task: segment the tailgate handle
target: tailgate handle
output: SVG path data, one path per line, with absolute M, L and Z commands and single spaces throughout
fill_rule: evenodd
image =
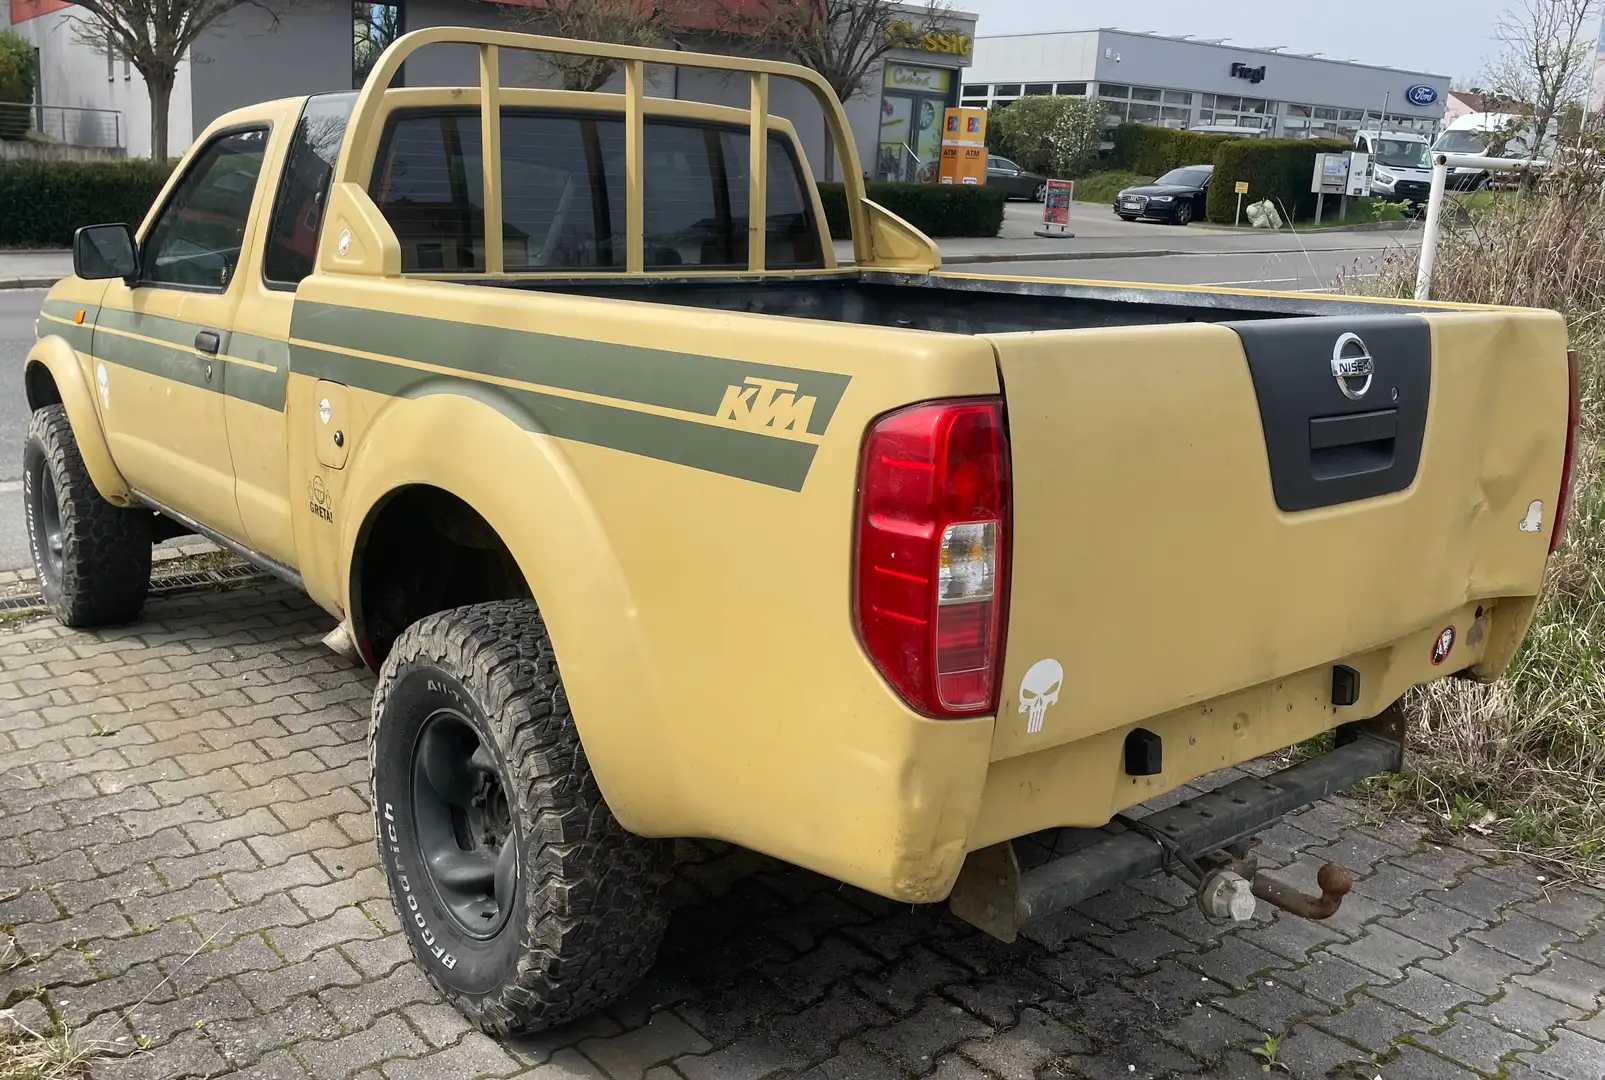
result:
M 1392 467 L 1398 430 L 1397 409 L 1389 409 L 1338 416 L 1314 418 L 1309 421 L 1310 473 L 1318 480 L 1335 479 L 1385 470 Z

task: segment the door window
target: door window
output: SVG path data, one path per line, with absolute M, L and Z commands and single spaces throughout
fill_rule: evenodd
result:
M 237 267 L 266 147 L 268 128 L 260 127 L 234 131 L 218 136 L 205 146 L 187 169 L 146 238 L 142 262 L 144 282 L 220 292 L 227 288 Z

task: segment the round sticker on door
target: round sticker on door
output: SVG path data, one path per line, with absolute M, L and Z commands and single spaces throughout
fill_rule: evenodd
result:
M 1443 629 L 1441 633 L 1436 637 L 1431 652 L 1431 662 L 1434 666 L 1441 665 L 1446 660 L 1453 648 L 1456 638 L 1456 630 L 1452 625 Z

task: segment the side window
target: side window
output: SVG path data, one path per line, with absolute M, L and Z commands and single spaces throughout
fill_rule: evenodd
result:
M 771 133 L 767 146 L 766 215 L 765 265 L 767 269 L 822 268 L 824 264 L 818 234 L 813 225 L 811 201 L 805 188 L 800 166 L 789 141 Z M 730 198 L 736 262 L 744 268 L 746 264 L 745 236 L 748 225 L 748 134 L 743 131 L 721 130 L 720 137 Z
M 504 112 L 502 120 L 502 190 L 505 270 L 511 271 L 622 268 L 625 260 L 624 213 L 624 128 L 620 121 L 578 116 Z
M 400 241 L 403 272 L 471 272 L 484 270 L 484 224 L 481 133 L 478 110 L 403 114 L 393 121 L 380 152 L 371 194 Z
M 267 140 L 267 127 L 228 132 L 209 143 L 192 162 L 154 224 L 144 244 L 143 279 L 147 282 L 221 291 L 227 287 L 237 267 Z
M 356 94 L 342 93 L 311 97 L 306 104 L 289 151 L 267 236 L 262 275 L 269 283 L 294 286 L 311 273 L 322 226 L 329 186 Z

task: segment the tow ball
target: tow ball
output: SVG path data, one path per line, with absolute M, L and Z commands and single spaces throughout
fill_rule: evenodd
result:
M 1258 870 L 1254 859 L 1223 852 L 1200 863 L 1201 875 L 1196 894 L 1197 906 L 1208 917 L 1242 922 L 1253 920 L 1255 897 L 1291 914 L 1313 920 L 1324 920 L 1336 914 L 1353 885 L 1353 873 L 1337 862 L 1324 863 L 1317 874 L 1317 885 L 1321 891 L 1319 896 L 1311 896 Z

